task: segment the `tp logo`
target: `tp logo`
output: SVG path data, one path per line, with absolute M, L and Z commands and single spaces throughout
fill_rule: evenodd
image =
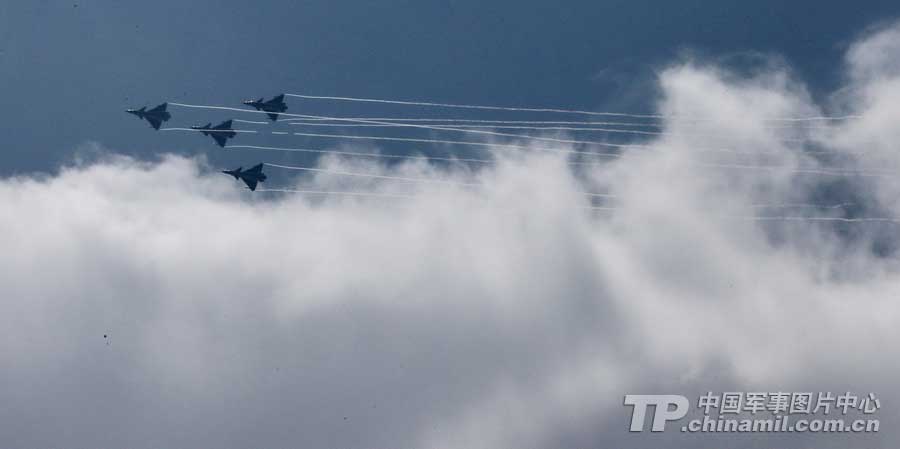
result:
M 689 402 L 686 397 L 677 395 L 626 395 L 624 399 L 624 405 L 629 406 L 633 406 L 633 410 L 630 428 L 630 432 L 640 432 L 643 430 L 646 413 L 648 406 L 655 406 L 655 411 L 651 427 L 651 432 L 660 432 L 664 431 L 666 421 L 674 421 L 683 418 L 687 414 L 689 406 Z

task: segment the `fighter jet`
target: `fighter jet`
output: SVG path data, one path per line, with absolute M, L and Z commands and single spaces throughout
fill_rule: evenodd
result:
M 243 102 L 243 104 L 254 107 L 257 111 L 261 110 L 267 112 L 268 117 L 273 121 L 277 121 L 279 111 L 280 112 L 284 112 L 287 110 L 287 106 L 284 102 L 284 94 L 273 97 L 273 98 L 265 102 L 262 96 L 257 100 L 248 100 Z
M 171 118 L 171 114 L 167 112 L 167 103 L 163 103 L 147 111 L 145 106 L 139 109 L 127 109 L 126 112 L 135 115 L 141 119 L 146 119 L 154 129 L 158 130 L 163 122 L 167 121 Z
M 251 191 L 255 191 L 258 183 L 263 182 L 268 178 L 263 172 L 262 174 L 263 162 L 243 172 L 241 166 L 234 170 L 226 170 L 221 172 L 232 176 L 237 180 L 242 180 Z
M 224 147 L 228 139 L 235 137 L 237 133 L 232 130 L 232 120 L 228 120 L 214 127 L 209 123 L 204 126 L 192 126 L 191 129 L 200 130 L 205 135 L 212 137 L 220 147 Z

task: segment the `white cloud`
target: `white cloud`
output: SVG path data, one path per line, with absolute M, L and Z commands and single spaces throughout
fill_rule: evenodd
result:
M 257 447 L 543 447 L 585 443 L 597 447 L 646 447 L 646 439 L 626 434 L 621 395 L 656 389 L 675 394 L 720 389 L 873 389 L 889 400 L 899 398 L 891 374 L 896 372 L 900 286 L 895 253 L 897 227 L 892 225 L 761 222 L 736 218 L 810 213 L 756 208 L 751 205 L 856 199 L 859 213 L 900 216 L 894 178 L 846 182 L 791 171 L 833 165 L 803 152 L 810 145 L 785 138 L 816 138 L 819 150 L 883 149 L 842 164 L 895 169 L 898 161 L 886 152 L 897 139 L 897 28 L 888 28 L 853 46 L 847 58 L 857 96 L 843 99 L 862 119 L 809 136 L 805 130 L 774 128 L 767 118 L 822 114 L 798 81 L 776 68 L 748 80 L 696 61 L 675 66 L 661 73 L 661 112 L 683 117 L 666 121 L 667 136 L 651 142 L 653 150 L 631 150 L 621 159 L 576 173 L 557 155 L 538 154 L 501 159 L 496 167 L 474 172 L 410 163 L 392 167 L 326 158 L 324 167 L 483 183 L 481 188 L 340 180 L 321 173 L 304 186 L 416 193 L 416 199 L 282 197 L 269 200 L 242 191 L 199 161 L 170 156 L 152 164 L 118 157 L 69 169 L 47 179 L 15 178 L 0 182 L 1 305 L 2 446 Z M 583 190 L 607 190 L 619 196 L 614 213 L 587 211 Z M 868 447 L 894 447 L 897 441 L 887 432 L 864 440 Z M 778 166 L 773 170 L 715 168 L 701 163 Z M 697 447 L 715 442 L 676 435 L 674 445 Z M 815 212 L 820 216 L 840 216 L 838 209 Z M 809 441 L 796 439 L 779 442 L 786 447 Z M 700 125 L 684 117 L 712 117 Z M 817 446 L 845 442 L 825 438 Z

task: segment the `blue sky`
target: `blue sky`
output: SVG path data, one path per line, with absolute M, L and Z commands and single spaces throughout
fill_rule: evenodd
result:
M 50 170 L 72 159 L 75 149 L 86 142 L 97 142 L 113 151 L 150 159 L 162 151 L 194 154 L 207 151 L 215 164 L 249 163 L 246 155 L 213 154 L 211 142 L 193 134 L 155 133 L 121 110 L 168 100 L 236 106 L 241 99 L 284 92 L 434 100 L 465 103 L 647 111 L 653 104 L 655 72 L 685 52 L 719 58 L 751 51 L 783 55 L 815 92 L 827 94 L 840 81 L 839 61 L 846 46 L 864 28 L 900 14 L 900 5 L 892 1 L 839 2 L 835 1 L 583 1 L 553 2 L 525 0 L 428 2 L 414 1 L 190 1 L 117 2 L 92 0 L 4 2 L 0 9 L 0 82 L 4 104 L 0 118 L 7 139 L 0 157 L 0 174 Z M 304 103 L 290 101 L 291 111 L 339 114 L 423 113 L 415 110 L 350 104 Z M 174 126 L 228 118 L 234 114 L 174 110 Z M 323 146 L 332 142 L 294 140 L 291 145 Z

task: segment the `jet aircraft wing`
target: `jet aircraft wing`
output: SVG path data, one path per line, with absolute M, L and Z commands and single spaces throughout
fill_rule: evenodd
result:
M 146 119 L 155 130 L 159 130 L 162 123 L 160 119 L 156 117 L 150 116 L 145 116 Z
M 215 133 L 210 133 L 211 136 L 219 146 L 224 148 L 227 141 L 227 137 L 221 133 L 217 133 L 213 132 Z

